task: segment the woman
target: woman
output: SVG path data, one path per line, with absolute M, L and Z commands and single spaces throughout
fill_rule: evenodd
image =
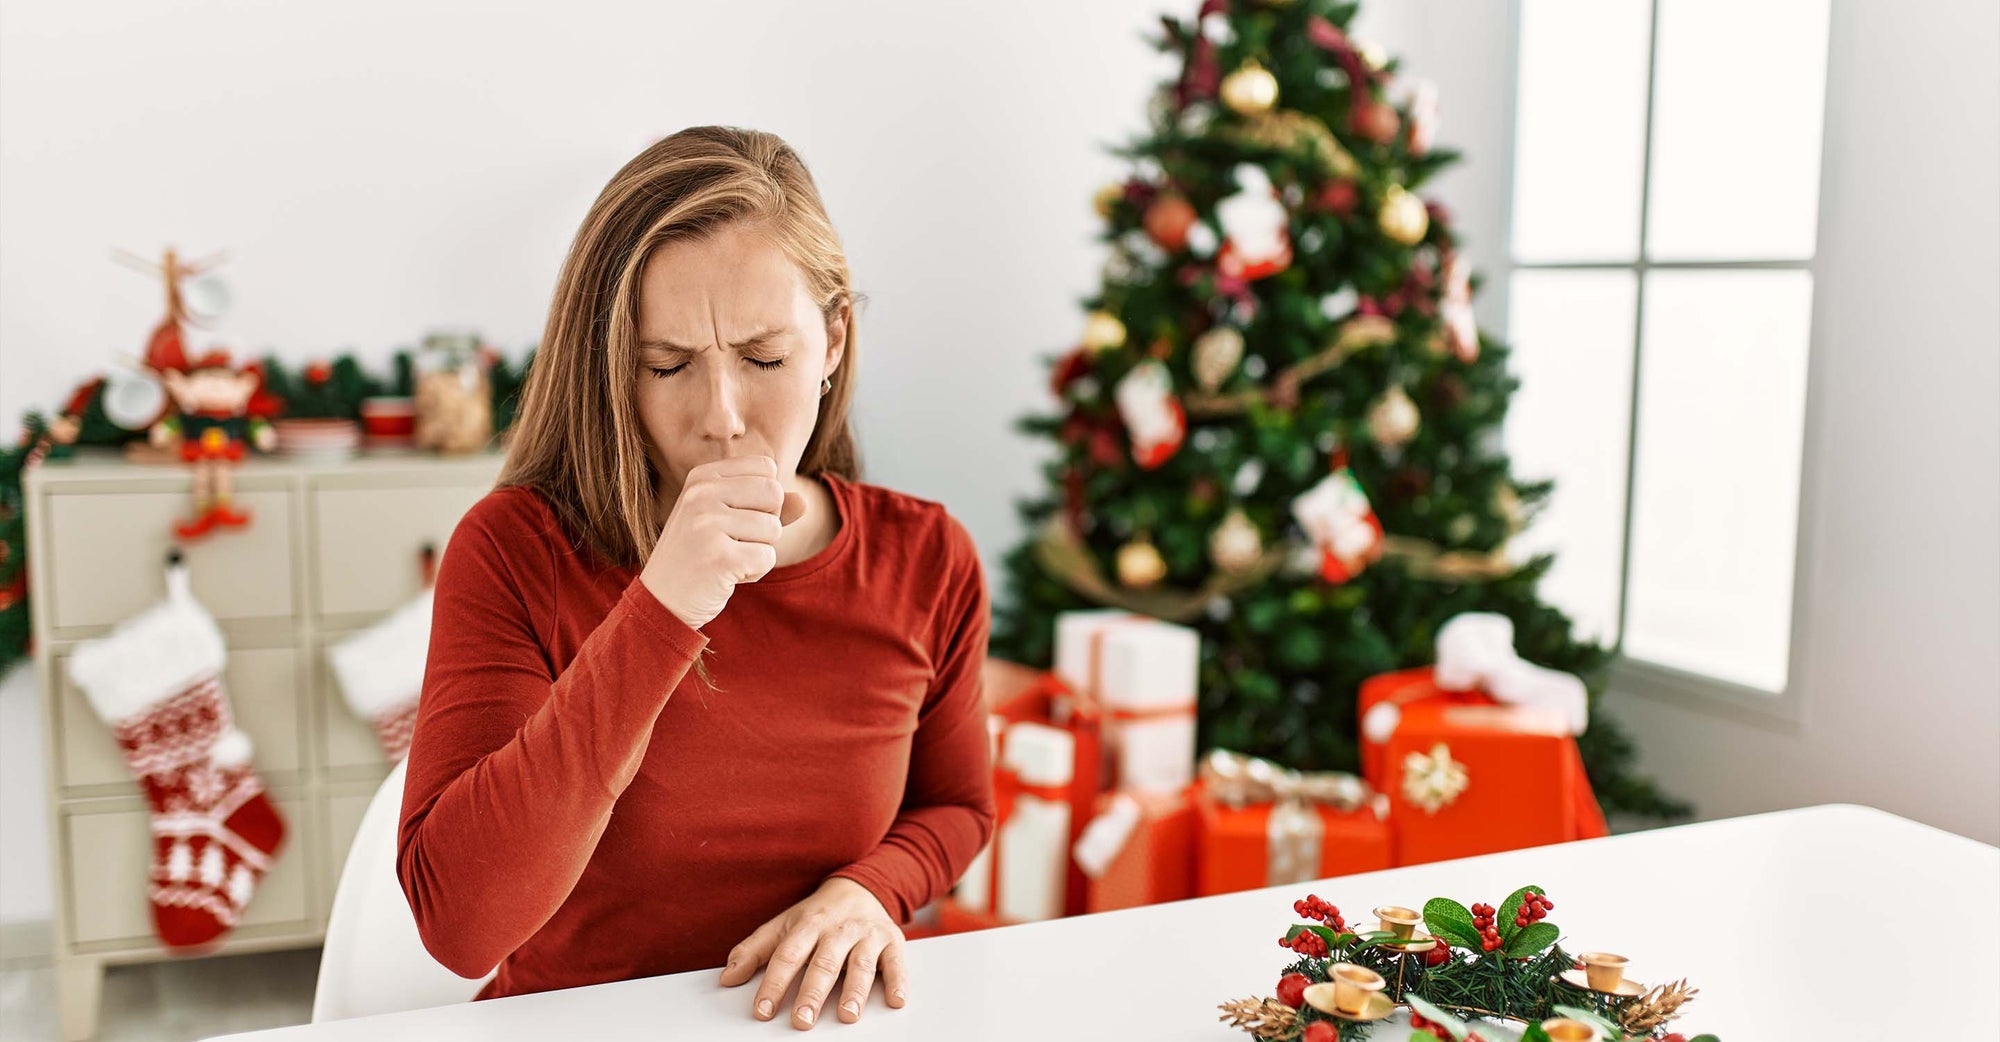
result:
M 622 168 L 591 207 L 563 268 L 499 485 L 460 521 L 436 581 L 433 633 L 402 808 L 398 871 L 426 946 L 442 964 L 469 978 L 499 967 L 483 998 L 721 966 L 723 985 L 742 985 L 766 968 L 752 1014 L 770 1020 L 794 982 L 793 1026 L 810 1028 L 841 978 L 839 1017 L 857 1020 L 879 972 L 891 1008 L 905 1001 L 902 923 L 959 877 L 994 829 L 988 738 L 979 676 L 988 641 L 988 603 L 979 559 L 967 532 L 937 504 L 862 483 L 847 417 L 855 360 L 853 297 L 840 244 L 803 162 L 774 135 L 702 126 L 663 139 Z

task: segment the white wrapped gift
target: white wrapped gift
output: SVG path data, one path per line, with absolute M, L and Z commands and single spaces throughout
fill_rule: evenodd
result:
M 1200 657 L 1200 638 L 1194 629 L 1118 609 L 1066 612 L 1058 617 L 1055 671 L 1064 684 L 1096 705 L 1104 718 L 1103 740 L 1115 787 L 1170 794 L 1180 792 L 1192 782 L 1195 773 L 1196 697 Z
M 993 842 L 975 858 L 958 885 L 957 894 L 961 906 L 1015 921 L 1036 921 L 1061 917 L 1065 912 L 1071 820 L 1067 791 L 1072 779 L 1075 752 L 1074 735 L 1063 729 L 1033 722 L 1017 722 L 1005 726 L 995 776 L 1001 818 Z

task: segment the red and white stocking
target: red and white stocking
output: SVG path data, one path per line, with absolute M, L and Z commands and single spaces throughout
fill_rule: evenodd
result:
M 99 717 L 111 727 L 132 772 L 142 784 L 151 809 L 154 844 L 148 891 L 158 937 L 169 948 L 196 948 L 218 940 L 236 924 L 284 839 L 287 830 L 250 763 L 250 739 L 235 726 L 220 676 L 226 655 L 222 636 L 212 617 L 193 599 L 184 567 L 169 569 L 167 599 L 115 628 L 109 636 L 80 645 L 68 662 L 69 673 Z
M 1342 584 L 1359 574 L 1383 552 L 1383 530 L 1365 494 L 1348 468 L 1337 464 L 1332 473 L 1292 502 L 1292 514 L 1321 554 L 1320 575 L 1328 583 Z
M 377 624 L 330 648 L 328 658 L 350 711 L 373 727 L 390 763 L 399 762 L 407 753 L 413 732 L 427 659 L 432 617 L 432 593 L 428 589 Z

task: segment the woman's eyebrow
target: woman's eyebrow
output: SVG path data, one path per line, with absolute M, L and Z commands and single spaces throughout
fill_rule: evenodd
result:
M 783 327 L 763 331 L 741 341 L 734 342 L 730 346 L 737 349 L 759 346 L 775 338 L 788 334 L 792 331 Z M 641 348 L 691 353 L 698 353 L 702 348 L 684 346 L 665 339 L 645 339 L 638 342 Z

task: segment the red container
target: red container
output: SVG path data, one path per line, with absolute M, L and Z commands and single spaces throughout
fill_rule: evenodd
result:
M 369 436 L 381 438 L 408 438 L 414 435 L 416 412 L 414 399 L 409 397 L 375 397 L 362 400 L 360 412 L 364 429 Z

